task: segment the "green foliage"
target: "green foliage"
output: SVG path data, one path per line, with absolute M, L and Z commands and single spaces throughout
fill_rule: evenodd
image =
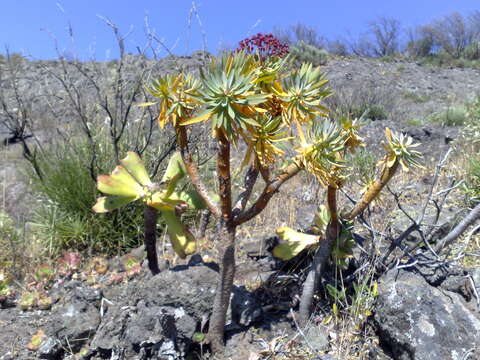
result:
M 429 121 L 435 122 L 440 124 L 444 126 L 458 126 L 466 124 L 468 120 L 468 114 L 466 106 L 458 105 L 454 105 L 456 106 L 449 107 L 446 111 L 439 113 L 430 116 Z
M 21 241 L 21 233 L 16 229 L 15 224 L 12 218 L 4 211 L 0 209 L 0 274 L 3 269 L 7 273 L 14 273 L 15 267 L 19 265 L 15 263 L 16 259 L 22 250 L 20 249 Z
M 305 249 L 312 249 L 319 245 L 319 242 L 325 241 L 324 237 L 330 218 L 327 207 L 320 205 L 315 215 L 314 222 L 310 228 L 311 234 L 302 233 L 285 226 L 277 229 L 277 233 L 281 242 L 274 248 L 272 252 L 274 256 L 283 260 L 289 260 L 296 256 Z M 340 234 L 333 245 L 331 256 L 336 265 L 341 269 L 346 269 L 348 265 L 347 261 L 352 255 L 355 244 L 351 232 L 351 223 L 345 222 L 342 226 Z
M 470 203 L 477 204 L 480 200 L 480 154 L 472 154 L 467 163 L 465 183 L 463 184 L 462 188 L 466 195 Z
M 177 189 L 179 181 L 186 175 L 186 169 L 179 152 L 175 153 L 171 158 L 160 184 L 153 184 L 140 157 L 135 152 L 128 152 L 126 157 L 120 160 L 120 164 L 112 171 L 111 175 L 100 175 L 97 179 L 97 189 L 108 196 L 97 198 L 97 203 L 93 206 L 93 210 L 98 213 L 107 213 L 120 208 L 137 200 L 143 201 L 146 206 L 159 210 L 165 223 L 174 250 L 182 259 L 196 251 L 196 243 L 194 237 L 180 220 L 176 213 L 177 206 L 186 206 L 191 209 L 198 210 L 205 208 L 205 204 L 195 191 L 185 191 Z
M 429 101 L 430 99 L 430 97 L 429 96 L 425 94 L 421 94 L 416 91 L 408 91 L 404 93 L 405 100 L 406 99 L 413 101 L 415 103 L 425 103 Z
M 467 115 L 470 121 L 469 126 L 470 127 L 471 127 L 469 131 L 473 131 L 474 132 L 469 135 L 474 135 L 476 139 L 480 139 L 480 96 L 476 96 L 474 100 L 468 104 L 467 109 L 468 107 Z M 476 136 L 473 133 L 478 132 Z
M 350 155 L 349 163 L 350 163 L 352 168 L 351 172 L 353 176 L 349 177 L 353 180 L 360 180 L 364 182 L 368 182 L 374 178 L 376 170 L 376 164 L 377 160 L 374 154 L 370 150 L 362 149 Z
M 326 285 L 327 294 L 334 303 L 332 312 L 335 317 L 339 317 L 343 314 L 348 320 L 359 326 L 365 322 L 368 317 L 372 315 L 372 311 L 374 307 L 375 300 L 378 295 L 378 287 L 377 283 L 373 278 L 373 273 L 370 272 L 358 278 L 354 283 L 346 287 L 343 282 L 339 281 L 335 285 L 329 284 Z
M 422 64 L 430 66 L 441 67 L 448 67 L 467 68 L 480 69 L 480 60 L 476 59 L 468 59 L 463 57 L 459 58 L 455 58 L 443 52 L 441 52 L 420 58 L 418 61 Z
M 480 58 L 480 46 L 479 42 L 473 42 L 466 47 L 463 54 L 464 58 L 468 60 L 479 60 Z
M 388 115 L 385 109 L 382 105 L 370 104 L 362 104 L 361 106 L 352 108 L 350 113 L 353 118 L 359 118 L 363 116 L 365 119 L 376 120 L 384 120 L 388 118 Z
M 114 254 L 137 245 L 141 242 L 143 225 L 143 208 L 135 204 L 127 206 L 124 211 L 111 213 L 101 217 L 95 215 L 92 208 L 98 193 L 89 169 L 91 163 L 93 151 L 87 141 L 73 138 L 69 145 L 62 144 L 46 149 L 37 156 L 37 163 L 43 174 L 41 179 L 32 171 L 28 172 L 34 188 L 41 200 L 41 206 L 37 209 L 33 220 L 38 238 L 50 256 L 56 256 L 63 250 L 69 249 L 82 250 L 89 250 Z M 96 159 L 99 170 L 112 167 L 113 150 L 106 142 L 99 142 L 96 146 Z
M 290 54 L 292 54 L 299 63 L 310 63 L 314 65 L 314 66 L 325 65 L 327 64 L 329 54 L 326 50 L 306 43 L 302 41 L 300 41 L 295 44 L 296 45 L 290 46 Z
M 423 126 L 425 122 L 424 119 L 418 118 L 411 118 L 407 120 L 406 119 L 406 124 L 410 126 L 419 126 L 417 127 Z

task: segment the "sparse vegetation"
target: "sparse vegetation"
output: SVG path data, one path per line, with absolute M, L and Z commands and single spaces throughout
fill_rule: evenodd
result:
M 429 121 L 435 122 L 440 124 L 444 126 L 456 126 L 465 125 L 468 119 L 466 106 L 461 106 L 457 105 L 455 106 L 449 107 L 446 111 L 432 115 L 429 119 Z
M 300 64 L 303 63 L 311 63 L 316 66 L 323 65 L 327 64 L 328 58 L 328 52 L 324 49 L 318 48 L 301 41 L 290 47 L 290 52 Z
M 232 315 L 232 328 L 252 335 L 264 349 L 250 353 L 250 359 L 307 359 L 324 355 L 309 343 L 308 329 L 324 329 L 330 352 L 341 359 L 373 357 L 368 348 L 378 340 L 371 325 L 381 276 L 392 269 L 451 266 L 455 263 L 478 264 L 478 226 L 462 238 L 462 234 L 480 217 L 480 95 L 470 102 L 426 84 L 404 84 L 397 79 L 424 71 L 443 78 L 445 69 L 421 68 L 423 63 L 463 67 L 476 66 L 479 60 L 479 13 L 467 17 L 456 13 L 409 32 L 409 42 L 404 54 L 400 23 L 392 18 L 378 18 L 369 24 L 369 32 L 356 39 L 331 41 L 318 35 L 315 29 L 301 24 L 270 34 L 257 34 L 240 42 L 238 50 L 217 57 L 203 54 L 200 62 L 183 67 L 172 54 L 167 64 L 149 60 L 145 48 L 136 56 L 124 53 L 124 38 L 114 24 L 106 20 L 116 37 L 121 57 L 106 63 L 79 60 L 61 55 L 56 62 L 31 62 L 19 54 L 0 55 L 0 124 L 7 131 L 4 143 L 27 161 L 14 160 L 15 170 L 24 171 L 33 193 L 24 219 L 6 214 L 6 184 L 0 214 L 0 309 L 16 306 L 24 311 L 60 309 L 56 290 L 86 291 L 95 299 L 95 315 L 100 307 L 102 323 L 125 302 L 96 295 L 97 288 L 123 286 L 141 273 L 138 281 L 150 284 L 160 279 L 143 273 L 144 251 L 152 275 L 178 274 L 188 268 L 201 271 L 219 267 L 218 284 L 211 316 L 191 320 L 196 332 L 185 341 L 200 354 L 188 354 L 193 360 L 223 350 L 225 324 L 234 280 L 243 281 L 254 312 Z M 447 163 L 449 152 L 430 168 L 430 153 L 424 169 L 419 162 L 420 154 L 412 138 L 431 138 L 456 149 L 456 160 Z M 436 235 L 445 208 L 467 207 L 470 213 L 440 236 Z M 297 332 L 266 339 L 262 321 L 266 318 L 290 322 Z M 46 330 L 37 329 L 26 348 L 35 353 L 46 340 L 55 338 Z M 335 91 L 330 90 L 320 67 L 332 61 L 343 66 L 332 75 Z M 29 89 L 23 69 L 39 69 L 44 78 Z M 268 279 L 247 277 L 252 264 L 268 267 Z M 58 352 L 78 356 L 92 350 L 86 344 L 79 350 L 71 350 L 68 337 Z M 297 220 L 305 202 L 313 221 L 305 226 Z M 158 345 L 135 345 L 133 351 L 152 355 Z M 411 107 L 433 110 L 428 118 L 409 112 Z M 357 69 L 373 68 L 366 81 L 359 81 Z M 258 251 L 250 251 L 248 240 L 262 237 Z M 335 57 L 354 54 L 379 58 L 372 60 Z M 407 223 L 396 228 L 393 221 L 405 215 Z M 466 196 L 450 202 L 446 197 L 457 192 Z M 399 132 L 385 129 L 386 139 L 378 135 L 385 124 Z M 161 262 L 158 250 L 172 249 Z M 142 302 L 136 310 L 126 305 L 122 310 L 141 313 Z M 171 242 L 157 247 L 159 237 Z M 451 246 L 461 236 L 461 249 Z M 182 265 L 162 273 L 170 265 Z M 150 33 L 149 41 L 159 41 Z

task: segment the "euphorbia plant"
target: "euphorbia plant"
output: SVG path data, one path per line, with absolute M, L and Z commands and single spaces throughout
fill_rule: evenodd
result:
M 335 122 L 328 118 L 328 111 L 323 105 L 323 99 L 331 93 L 326 87 L 327 81 L 319 69 L 306 64 L 292 71 L 285 71 L 290 59 L 277 56 L 266 57 L 261 54 L 250 54 L 240 51 L 213 60 L 208 68 L 201 72 L 199 82 L 185 74 L 169 75 L 153 83 L 150 88 L 151 95 L 157 97 L 160 107 L 159 122 L 162 128 L 169 123 L 174 127 L 180 152 L 190 181 L 208 209 L 220 221 L 221 229 L 217 245 L 219 252 L 220 277 L 211 315 L 208 338 L 215 352 L 223 347 L 223 334 L 235 271 L 235 238 L 236 228 L 261 213 L 283 184 L 303 170 L 313 173 L 321 183 L 327 187 L 327 205 L 330 220 L 326 227 L 326 239 L 323 252 L 330 254 L 333 241 L 338 237 L 341 229 L 340 218 L 336 208 L 336 192 L 344 183 L 345 154 L 362 143 L 357 134 L 358 125 L 351 121 Z M 202 178 L 188 140 L 188 128 L 200 122 L 210 122 L 212 135 L 217 142 L 217 170 L 218 190 L 209 189 Z M 235 173 L 240 168 L 244 174 L 244 186 L 235 193 L 232 184 L 231 148 L 235 147 L 238 153 L 240 141 L 246 143 L 246 153 L 238 159 Z M 265 183 L 263 189 L 256 199 L 250 201 L 253 188 L 260 177 Z M 293 147 L 297 152 L 289 160 L 286 156 L 285 147 Z M 394 171 L 398 165 L 390 157 L 385 166 Z M 361 203 L 356 211 L 362 211 L 368 199 Z M 283 166 L 279 164 L 279 158 L 286 161 Z M 212 194 L 217 194 L 217 202 Z

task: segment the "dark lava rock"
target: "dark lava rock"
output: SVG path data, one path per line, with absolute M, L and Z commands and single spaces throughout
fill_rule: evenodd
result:
M 94 306 L 88 303 L 77 300 L 61 306 L 53 311 L 51 317 L 51 324 L 52 330 L 47 332 L 53 334 L 56 338 L 60 340 L 65 348 L 70 349 L 74 352 L 79 351 L 83 345 L 91 339 L 95 333 L 100 322 L 100 315 L 98 309 Z
M 90 345 L 90 349 L 102 358 L 113 358 L 117 356 L 127 359 L 142 359 L 149 358 L 173 360 L 185 358 L 192 343 L 193 334 L 201 328 L 201 324 L 209 315 L 213 301 L 218 275 L 215 271 L 204 265 L 196 266 L 178 266 L 152 277 L 148 277 L 141 281 L 133 283 L 123 288 L 115 298 L 111 298 L 112 302 L 95 336 Z
M 60 341 L 59 340 L 55 338 L 50 337 L 45 340 L 42 343 L 38 351 L 38 354 L 39 358 L 43 359 L 47 359 L 51 360 L 60 359 L 63 352 L 62 346 Z
M 183 309 L 164 306 L 149 305 L 144 301 L 140 301 L 137 307 L 133 308 L 128 307 L 122 308 L 116 307 L 109 312 L 99 329 L 91 345 L 91 349 L 95 349 L 102 354 L 106 354 L 108 358 L 120 354 L 129 359 L 157 358 L 162 359 L 181 359 L 186 355 L 198 322 L 193 318 L 185 313 Z
M 262 314 L 262 310 L 261 306 L 256 299 L 254 295 L 246 290 L 245 286 L 234 286 L 233 290 L 233 294 L 231 302 L 231 317 L 233 325 L 249 326 L 253 323 L 261 318 Z
M 480 350 L 477 346 L 480 342 L 480 316 L 468 309 L 464 300 L 459 294 L 441 290 L 429 285 L 420 275 L 405 271 L 390 271 L 381 278 L 378 289 L 379 293 L 374 320 L 382 346 L 395 359 L 413 359 L 417 360 L 430 359 L 465 359 L 468 353 L 475 358 L 480 355 Z

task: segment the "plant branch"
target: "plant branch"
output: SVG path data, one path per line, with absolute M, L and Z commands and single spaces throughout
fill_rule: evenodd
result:
M 475 206 L 463 220 L 448 234 L 436 245 L 435 250 L 437 253 L 445 247 L 449 245 L 459 237 L 466 229 L 480 218 L 480 203 Z
M 327 190 L 327 203 L 330 214 L 330 221 L 327 227 L 325 239 L 321 240 L 318 248 L 315 253 L 310 270 L 303 285 L 302 294 L 300 302 L 299 317 L 300 324 L 304 327 L 308 322 L 311 311 L 314 294 L 318 287 L 320 276 L 330 256 L 332 247 L 338 236 L 340 227 L 337 210 L 337 201 L 336 197 L 337 189 L 330 185 Z
M 235 217 L 233 221 L 234 226 L 237 226 L 246 222 L 250 220 L 264 210 L 266 206 L 275 193 L 278 191 L 281 185 L 300 172 L 304 168 L 296 161 L 294 161 L 284 169 L 282 171 L 275 179 L 268 183 L 266 185 L 262 193 L 253 205 L 247 210 Z
M 352 220 L 364 211 L 372 201 L 376 198 L 383 188 L 391 179 L 394 175 L 398 169 L 399 163 L 398 158 L 390 168 L 385 166 L 379 179 L 376 180 L 369 188 L 365 193 L 362 198 L 354 207 L 346 217 L 347 220 Z
M 186 128 L 184 126 L 180 126 L 176 128 L 177 142 L 180 148 L 182 159 L 185 164 L 187 172 L 192 183 L 195 189 L 205 202 L 207 207 L 212 214 L 217 218 L 221 218 L 221 211 L 219 207 L 214 203 L 209 194 L 208 191 L 201 178 L 197 166 L 193 160 L 193 158 L 188 146 L 188 141 L 186 132 Z
M 217 172 L 218 176 L 221 215 L 225 223 L 229 223 L 232 216 L 232 199 L 231 186 L 230 163 L 230 143 L 224 132 L 221 130 L 217 130 L 216 135 L 218 142 Z
M 244 210 L 252 193 L 253 188 L 258 178 L 259 170 L 253 163 L 247 171 L 245 175 L 244 182 L 244 190 L 238 197 L 233 209 L 233 215 L 236 216 L 242 211 Z

